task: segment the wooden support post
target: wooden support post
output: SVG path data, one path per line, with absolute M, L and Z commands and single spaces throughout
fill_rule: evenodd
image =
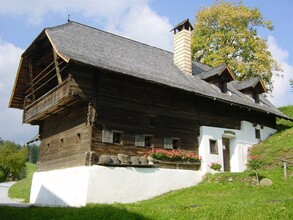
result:
M 58 59 L 56 51 L 55 51 L 53 47 L 53 51 L 55 66 L 56 71 L 58 82 L 58 84 L 61 84 L 62 82 L 62 78 L 60 72 L 59 64 L 57 60 Z
M 35 101 L 35 92 L 33 86 L 33 67 L 32 62 L 33 61 L 29 60 L 29 74 L 30 84 L 30 88 L 32 96 L 32 101 Z
M 283 164 L 284 162 L 284 178 L 287 179 L 287 162 L 284 161 Z

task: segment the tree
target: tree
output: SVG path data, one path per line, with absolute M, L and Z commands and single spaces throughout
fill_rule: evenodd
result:
M 269 30 L 274 30 L 271 22 L 264 19 L 261 13 L 257 8 L 251 9 L 239 3 L 234 3 L 218 1 L 214 5 L 204 8 L 197 13 L 192 40 L 192 53 L 193 59 L 208 65 L 215 67 L 223 63 L 227 63 L 237 79 L 242 80 L 248 79 L 254 77 L 259 77 L 264 81 L 269 92 L 273 91 L 272 80 L 273 71 L 282 71 L 277 62 L 273 59 L 268 47 L 267 41 L 257 35 L 257 27 L 263 27 Z
M 26 165 L 25 164 L 27 160 L 27 153 L 28 153 L 26 148 L 21 148 L 21 146 L 9 141 L 4 141 L 0 143 L 0 170 L 2 173 L 2 177 L 4 180 L 10 177 L 13 179 L 18 179 L 23 176 L 24 170 Z
M 29 146 L 28 147 L 28 162 L 36 164 L 39 160 L 40 146 L 34 144 Z
M 293 79 L 290 79 L 290 84 L 293 90 Z

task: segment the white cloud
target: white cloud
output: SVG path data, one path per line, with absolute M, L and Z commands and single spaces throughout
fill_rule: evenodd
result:
M 10 43 L 1 40 L 0 38 L 0 93 L 0 138 L 7 140 L 12 140 L 18 143 L 22 143 L 23 144 L 35 135 L 38 131 L 37 127 L 28 125 L 22 125 L 22 111 L 8 108 L 9 99 L 11 94 L 18 65 L 18 62 L 23 51 L 22 49 L 17 47 Z
M 288 63 L 287 59 L 289 55 L 287 51 L 279 47 L 275 38 L 271 36 L 269 36 L 268 40 L 269 48 L 274 58 L 281 66 L 283 70 L 284 71 L 280 73 L 284 76 L 282 77 L 277 77 L 276 74 L 273 77 L 273 83 L 274 87 L 273 94 L 272 92 L 273 97 L 269 97 L 269 99 L 275 106 L 279 107 L 293 104 L 293 94 L 291 86 L 290 88 L 289 80 L 293 78 L 293 66 Z
M 0 15 L 13 15 L 24 16 L 30 25 L 37 25 L 41 24 L 46 16 L 49 17 L 56 14 L 72 14 L 76 13 L 92 19 L 99 24 L 103 24 L 106 30 L 155 46 L 172 51 L 172 34 L 169 32 L 172 27 L 170 24 L 168 18 L 157 15 L 149 6 L 150 0 L 113 0 L 109 1 L 101 0 L 61 0 L 28 0 L 24 1 L 14 0 L 10 0 L 0 5 Z

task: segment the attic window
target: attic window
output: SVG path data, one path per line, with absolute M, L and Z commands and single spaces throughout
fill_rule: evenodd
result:
M 259 93 L 255 92 L 253 93 L 253 97 L 255 101 L 255 103 L 260 103 Z
M 154 137 L 153 135 L 149 135 L 143 134 L 145 135 L 136 135 L 135 138 L 135 146 L 140 147 L 153 147 L 154 141 Z
M 227 82 L 225 81 L 220 81 L 219 86 L 220 89 L 222 93 L 227 93 Z
M 180 138 L 164 138 L 164 148 L 167 149 L 179 149 L 180 145 L 180 140 L 181 142 Z

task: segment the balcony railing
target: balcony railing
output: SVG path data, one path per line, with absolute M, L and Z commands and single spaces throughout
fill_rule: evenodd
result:
M 58 112 L 67 106 L 73 103 L 77 100 L 77 98 L 72 92 L 70 88 L 70 83 L 71 79 L 69 77 L 68 79 L 64 81 L 53 89 L 29 105 L 25 107 L 23 121 L 25 123 L 29 123 L 34 124 L 34 122 L 41 120 L 49 116 Z

